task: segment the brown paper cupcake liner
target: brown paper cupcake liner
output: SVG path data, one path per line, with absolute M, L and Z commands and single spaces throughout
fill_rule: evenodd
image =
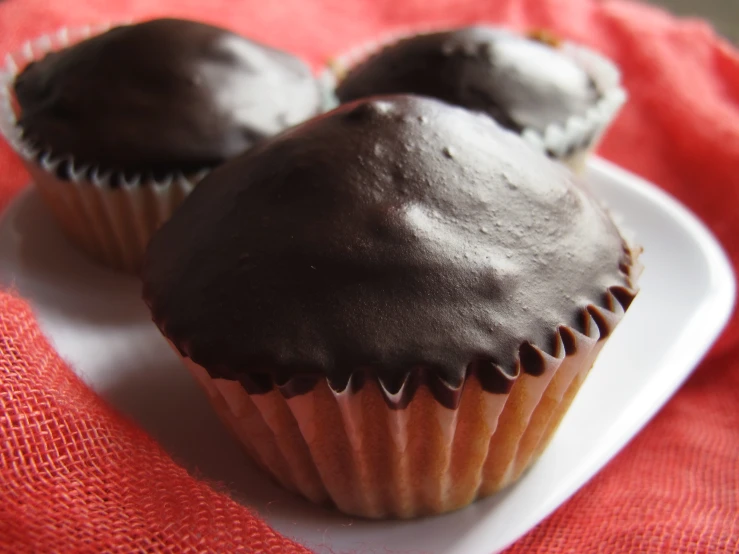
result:
M 577 172 L 582 172 L 587 157 L 598 145 L 607 128 L 616 117 L 627 98 L 627 93 L 621 85 L 620 71 L 611 61 L 598 53 L 584 46 L 565 41 L 558 45 L 561 52 L 569 57 L 589 74 L 601 94 L 600 100 L 582 116 L 573 116 L 563 123 L 552 123 L 542 132 L 532 128 L 527 128 L 522 131 L 521 135 L 524 140 L 537 150 L 561 161 Z M 346 73 L 352 68 L 384 48 L 404 38 L 445 30 L 439 26 L 434 28 L 397 31 L 370 42 L 361 45 L 330 60 L 321 76 L 327 110 L 339 104 L 332 92 Z
M 451 408 L 438 400 L 430 381 L 417 387 L 404 399 L 409 379 L 394 393 L 369 372 L 356 372 L 342 390 L 335 390 L 325 377 L 305 394 L 292 395 L 289 383 L 275 385 L 265 394 L 249 394 L 240 382 L 211 377 L 206 369 L 185 357 L 184 362 L 206 392 L 222 420 L 230 427 L 253 459 L 282 485 L 316 503 L 332 504 L 345 513 L 371 518 L 409 518 L 452 511 L 514 483 L 544 450 L 589 371 L 600 350 L 636 293 L 623 287 L 613 287 L 606 296 L 607 308 L 589 306 L 583 313 L 583 333 L 564 326 L 557 329 L 554 353 L 550 355 L 525 342 L 507 393 L 487 392 L 474 369 L 466 377 Z M 353 381 L 363 376 L 361 386 L 355 387 Z
M 0 132 L 22 160 L 54 218 L 68 239 L 99 263 L 115 269 L 133 272 L 138 269 L 150 237 L 169 217 L 200 180 L 207 174 L 208 170 L 186 175 L 180 172 L 155 177 L 145 174 L 109 171 L 87 164 L 79 164 L 70 156 L 58 156 L 48 149 L 38 148 L 25 139 L 18 123 L 13 91 L 14 78 L 27 64 L 41 59 L 49 53 L 60 50 L 109 29 L 111 24 L 74 29 L 63 29 L 24 44 L 19 50 L 6 56 L 4 68 L 0 69 Z

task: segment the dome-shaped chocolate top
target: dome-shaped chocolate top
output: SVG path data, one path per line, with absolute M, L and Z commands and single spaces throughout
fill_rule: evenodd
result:
M 255 43 L 223 29 L 191 21 L 171 19 L 158 19 L 134 25 L 119 27 L 47 56 L 25 68 L 15 81 L 15 93 L 21 109 L 19 123 L 28 142 L 57 156 L 72 156 L 78 165 L 91 164 L 106 170 L 159 173 L 176 171 L 191 172 L 212 167 L 244 151 L 258 141 L 316 114 L 320 107 L 319 88 L 308 67 L 292 55 Z
M 241 380 L 256 391 L 265 383 L 326 376 L 339 391 L 357 370 L 372 369 L 389 389 L 397 388 L 411 369 L 424 367 L 453 388 L 461 384 L 472 362 L 484 361 L 491 374 L 480 379 L 492 390 L 514 372 L 523 344 L 551 351 L 558 326 L 582 327 L 584 310 L 590 305 L 605 305 L 606 292 L 613 288 L 624 305 L 630 301 L 629 250 L 609 217 L 567 171 L 530 149 L 518 136 L 501 128 L 491 118 L 430 99 L 397 95 L 350 103 L 275 137 L 212 172 L 151 241 L 143 273 L 144 296 L 160 329 L 182 352 L 217 376 Z
M 572 115 L 583 115 L 600 99 L 600 93 L 586 71 L 553 45 L 499 28 L 477 26 L 414 36 L 389 45 L 350 71 L 337 87 L 337 97 L 344 102 L 375 95 L 404 93 L 428 96 L 491 115 L 502 125 L 518 132 L 529 127 L 542 132 L 552 123 L 564 124 Z

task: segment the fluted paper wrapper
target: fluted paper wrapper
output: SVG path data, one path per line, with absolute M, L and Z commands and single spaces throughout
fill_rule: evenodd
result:
M 576 172 L 580 173 L 584 170 L 587 157 L 598 145 L 605 132 L 620 110 L 627 98 L 627 93 L 621 85 L 620 71 L 611 61 L 598 53 L 581 45 L 565 41 L 556 47 L 564 55 L 569 57 L 591 77 L 601 95 L 601 99 L 582 116 L 576 115 L 561 123 L 552 123 L 543 131 L 527 127 L 521 133 L 522 138 L 534 148 L 564 163 Z M 386 35 L 380 39 L 363 44 L 330 60 L 327 68 L 321 75 L 321 81 L 323 86 L 326 109 L 334 108 L 339 102 L 332 92 L 347 72 L 384 48 L 400 40 L 421 34 L 426 34 L 446 30 L 440 27 L 413 31 L 405 30 Z
M 6 55 L 4 68 L 0 70 L 0 132 L 23 161 L 48 208 L 67 238 L 96 261 L 114 269 L 135 272 L 139 267 L 149 240 L 155 231 L 164 223 L 207 172 L 189 175 L 175 173 L 155 179 L 146 175 L 110 172 L 90 165 L 80 165 L 72 157 L 55 155 L 53 151 L 35 148 L 25 140 L 17 123 L 17 107 L 14 100 L 13 85 L 16 75 L 29 63 L 41 59 L 50 52 L 54 52 L 109 29 L 110 24 L 100 26 L 61 30 L 26 43 L 19 51 Z
M 276 385 L 265 394 L 249 394 L 238 381 L 210 377 L 207 370 L 186 357 L 184 362 L 205 391 L 222 420 L 231 428 L 252 458 L 280 484 L 314 502 L 332 504 L 345 513 L 371 518 L 410 518 L 458 509 L 481 497 L 487 496 L 516 481 L 546 447 L 608 336 L 625 311 L 616 296 L 608 294 L 609 309 L 590 306 L 584 313 L 586 320 L 584 334 L 562 326 L 557 332 L 557 343 L 553 356 L 536 349 L 544 363 L 534 376 L 518 363 L 518 374 L 507 394 L 485 392 L 475 374 L 467 375 L 456 408 L 442 406 L 425 384 L 418 388 L 407 405 L 397 404 L 404 390 L 391 394 L 378 379 L 369 378 L 355 391 L 351 382 L 341 391 L 333 390 L 327 380 L 321 380 L 309 393 L 293 396 L 281 392 L 287 387 Z

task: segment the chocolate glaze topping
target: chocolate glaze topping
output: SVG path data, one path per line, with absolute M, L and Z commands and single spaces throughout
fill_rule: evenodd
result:
M 80 164 L 95 164 L 105 169 L 155 173 L 176 171 L 191 172 L 215 166 L 247 149 L 257 141 L 314 115 L 319 111 L 320 97 L 317 84 L 307 66 L 291 55 L 253 42 L 220 28 L 185 20 L 159 19 L 135 25 L 118 27 L 30 64 L 15 80 L 15 91 L 21 110 L 19 122 L 27 139 L 39 148 L 51 150 L 55 156 L 70 155 Z
M 625 307 L 633 296 L 629 277 L 630 253 L 612 221 L 576 183 L 569 172 L 533 151 L 517 136 L 501 128 L 489 117 L 423 97 L 389 95 L 348 104 L 268 140 L 212 172 L 151 241 L 143 271 L 144 297 L 158 326 L 182 353 L 218 377 L 240 380 L 251 393 L 263 392 L 277 385 L 287 396 L 306 392 L 324 375 L 335 390 L 359 386 L 373 374 L 393 393 L 407 380 L 402 406 L 417 385 L 425 381 L 443 404 L 454 406 L 464 377 L 474 371 L 487 391 L 506 392 L 521 366 L 532 375 L 542 372 L 545 352 L 552 353 L 559 325 L 582 330 L 587 307 L 606 305 L 606 291 L 615 286 Z M 572 332 L 563 326 L 562 338 L 567 353 L 576 347 Z
M 573 61 L 550 44 L 502 29 L 478 26 L 411 37 L 388 46 L 350 71 L 337 88 L 337 96 L 343 102 L 380 94 L 410 93 L 433 97 L 467 108 L 488 113 L 504 126 L 519 132 L 528 127 L 543 132 L 550 123 L 563 123 L 572 115 L 582 115 L 598 101 L 600 94 L 590 76 Z

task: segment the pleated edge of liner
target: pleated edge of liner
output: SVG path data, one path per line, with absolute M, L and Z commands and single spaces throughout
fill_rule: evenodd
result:
M 103 189 L 119 188 L 129 190 L 145 186 L 152 186 L 157 192 L 164 193 L 173 186 L 178 186 L 188 193 L 212 170 L 207 168 L 187 176 L 181 171 L 169 173 L 157 179 L 150 178 L 144 173 L 132 173 L 119 170 L 106 170 L 91 164 L 79 164 L 69 155 L 55 156 L 50 149 L 37 148 L 25 141 L 13 107 L 13 85 L 16 77 L 29 63 L 43 59 L 47 54 L 58 51 L 119 26 L 132 24 L 131 19 L 118 22 L 108 22 L 75 28 L 63 27 L 56 31 L 27 41 L 16 51 L 5 54 L 0 71 L 0 133 L 16 153 L 20 157 L 28 164 L 36 165 L 48 173 L 56 175 L 59 166 L 66 165 L 68 176 L 58 180 L 82 186 L 90 185 Z M 114 181 L 120 185 L 113 186 Z
M 562 158 L 596 143 L 601 134 L 615 118 L 627 100 L 628 94 L 621 84 L 621 74 L 616 65 L 604 56 L 587 47 L 567 41 L 563 41 L 558 47 L 561 52 L 568 56 L 588 73 L 595 83 L 601 95 L 597 103 L 586 111 L 585 116 L 574 115 L 563 123 L 552 123 L 542 132 L 532 128 L 526 128 L 519 134 L 525 141 L 538 151 Z M 334 93 L 335 88 L 340 81 L 337 74 L 344 73 L 383 49 L 405 38 L 453 29 L 454 25 L 445 26 L 435 25 L 430 27 L 413 28 L 405 28 L 388 33 L 378 39 L 361 44 L 329 60 L 318 78 L 324 101 L 324 112 L 339 106 L 339 102 Z M 485 24 L 492 26 L 520 34 L 520 32 L 500 25 L 501 24 Z
M 642 251 L 641 247 L 633 246 L 625 239 L 624 250 L 629 254 L 631 262 L 625 275 L 629 286 L 615 285 L 607 288 L 604 295 L 607 306 L 598 306 L 592 303 L 581 309 L 580 313 L 584 320 L 585 331 L 581 332 L 566 325 L 559 325 L 554 332 L 555 346 L 553 355 L 525 340 L 519 347 L 519 355 L 511 372 L 494 363 L 492 368 L 508 379 L 508 389 L 500 394 L 507 394 L 517 379 L 524 373 L 536 376 L 544 372 L 525 367 L 521 359 L 525 350 L 527 356 L 536 355 L 544 368 L 560 364 L 566 356 L 574 354 L 582 347 L 581 343 L 604 340 L 612 333 L 639 292 L 637 282 L 643 268 L 638 258 Z M 337 398 L 356 392 L 355 382 L 361 372 L 363 379 L 373 379 L 377 384 L 389 408 L 398 410 L 411 402 L 415 389 L 408 398 L 404 393 L 415 370 L 423 372 L 418 387 L 425 385 L 433 390 L 436 386 L 445 388 L 455 399 L 455 406 L 445 406 L 453 410 L 458 408 L 464 386 L 468 379 L 475 377 L 482 382 L 475 368 L 470 369 L 476 361 L 487 360 L 470 360 L 461 383 L 455 386 L 444 381 L 433 368 L 429 369 L 421 365 L 409 368 L 397 390 L 393 390 L 370 368 L 358 368 L 351 373 L 343 387 L 335 388 L 329 378 L 325 378 L 327 386 Z M 323 377 L 312 374 L 303 374 L 288 378 L 283 382 L 278 382 L 269 372 L 259 372 L 260 376 L 268 376 L 271 386 L 262 393 L 278 390 L 286 399 L 303 394 L 289 392 L 295 379 L 308 378 L 315 379 L 315 383 L 305 392 L 312 390 Z M 191 358 L 185 341 L 179 341 L 166 332 L 166 322 L 156 323 L 175 351 L 190 363 L 200 366 L 215 379 L 238 380 L 214 375 Z

